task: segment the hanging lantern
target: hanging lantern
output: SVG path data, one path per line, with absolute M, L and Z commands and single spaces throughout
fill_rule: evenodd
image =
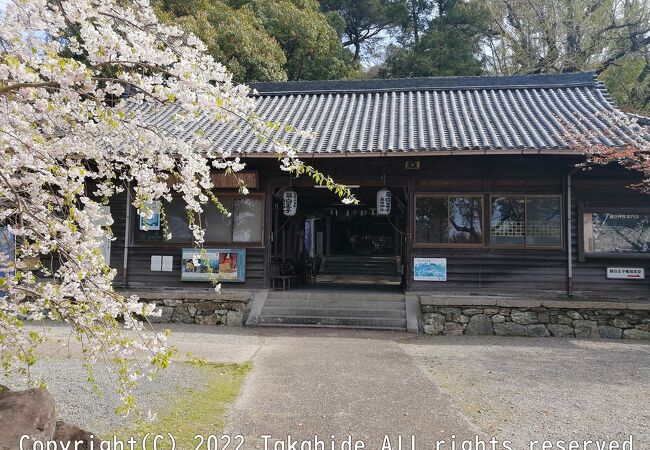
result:
M 377 215 L 384 216 L 389 215 L 391 211 L 392 197 L 391 191 L 385 188 L 377 191 Z
M 297 211 L 297 193 L 292 190 L 286 190 L 283 195 L 283 211 L 284 215 L 290 217 L 295 215 Z

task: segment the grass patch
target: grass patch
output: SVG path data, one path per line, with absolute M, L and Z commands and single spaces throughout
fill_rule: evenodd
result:
M 182 389 L 174 394 L 167 408 L 162 411 L 155 411 L 157 417 L 152 421 L 137 420 L 131 428 L 116 433 L 119 438 L 126 439 L 132 436 L 139 440 L 147 433 L 166 435 L 170 433 L 175 437 L 177 450 L 193 450 L 199 442 L 193 438 L 198 434 L 205 436 L 222 432 L 225 425 L 224 417 L 228 407 L 235 400 L 239 393 L 244 380 L 251 368 L 250 362 L 243 364 L 217 364 L 205 363 L 200 365 L 201 369 L 207 371 L 207 381 L 203 383 L 201 387 L 196 389 Z

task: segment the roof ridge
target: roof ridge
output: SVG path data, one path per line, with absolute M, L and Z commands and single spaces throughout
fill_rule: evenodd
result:
M 509 89 L 541 88 L 588 86 L 594 86 L 596 82 L 596 76 L 594 72 L 575 72 L 560 74 L 540 74 L 493 76 L 465 76 L 443 77 L 402 78 L 394 79 L 299 81 L 250 83 L 250 85 L 259 96 L 274 95 L 324 94 L 333 93 L 343 94 L 348 93 L 370 93 L 439 90 Z

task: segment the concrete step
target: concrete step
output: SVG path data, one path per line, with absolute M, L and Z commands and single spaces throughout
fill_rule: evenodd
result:
M 319 308 L 309 307 L 298 308 L 294 307 L 270 307 L 265 306 L 262 311 L 262 316 L 286 317 L 291 316 L 311 317 L 315 318 L 320 317 L 331 317 L 342 318 L 353 317 L 376 318 L 391 318 L 406 319 L 406 314 L 405 308 L 400 310 L 396 309 L 381 310 L 377 309 L 372 310 L 352 308 L 339 308 L 323 307 Z
M 267 307 L 298 308 L 339 308 L 363 310 L 404 310 L 405 306 L 404 301 L 364 301 L 344 299 L 325 300 L 285 299 L 267 299 L 264 306 Z
M 328 317 L 296 316 L 292 315 L 284 316 L 270 316 L 263 313 L 259 318 L 259 325 L 307 326 L 328 326 L 373 329 L 385 329 L 406 330 L 406 318 L 396 318 L 357 317 Z

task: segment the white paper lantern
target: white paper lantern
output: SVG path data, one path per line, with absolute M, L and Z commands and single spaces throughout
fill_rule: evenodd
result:
M 389 215 L 391 211 L 392 199 L 392 195 L 390 190 L 384 188 L 377 192 L 377 215 L 384 216 Z
M 298 197 L 296 192 L 292 190 L 284 191 L 283 198 L 283 211 L 284 215 L 290 217 L 295 215 L 297 211 L 297 197 Z

